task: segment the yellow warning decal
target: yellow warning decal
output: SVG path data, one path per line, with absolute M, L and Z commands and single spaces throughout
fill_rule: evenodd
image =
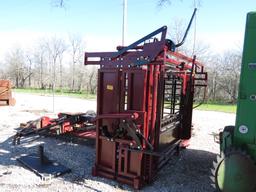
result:
M 107 85 L 107 90 L 111 90 L 111 92 L 114 88 L 113 85 Z

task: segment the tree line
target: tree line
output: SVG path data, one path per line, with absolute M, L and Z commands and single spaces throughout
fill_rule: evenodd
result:
M 10 79 L 16 88 L 30 88 L 66 90 L 74 92 L 86 92 L 94 94 L 96 93 L 97 83 L 97 68 L 90 66 L 84 66 L 84 61 L 85 43 L 79 35 L 70 35 L 68 40 L 64 40 L 63 38 L 55 37 L 40 39 L 35 45 L 33 49 L 26 50 L 17 47 L 13 49 L 6 56 L 4 60 L 0 65 L 0 79 Z M 207 101 L 214 102 L 235 103 L 237 99 L 241 60 L 241 51 L 233 50 L 232 49 L 222 54 L 215 54 L 209 53 L 209 47 L 201 43 L 197 43 L 197 46 L 188 43 L 178 50 L 188 55 L 197 55 L 197 57 L 206 67 L 208 74 Z M 195 99 L 201 100 L 203 96 L 203 90 L 198 90 Z M 179 31 L 173 31 L 177 43 L 181 37 Z
M 4 61 L 0 65 L 0 79 L 10 79 L 16 88 L 25 88 L 56 89 L 74 91 L 79 92 L 84 90 L 90 93 L 94 94 L 96 90 L 96 73 L 97 69 L 95 67 L 85 66 L 83 64 L 85 48 L 85 44 L 79 35 L 70 35 L 67 41 L 64 38 L 54 37 L 40 39 L 32 49 L 25 50 L 18 47 L 13 48 L 5 57 Z
M 216 54 L 209 53 L 209 47 L 204 45 L 204 43 L 200 42 L 196 45 L 192 43 L 188 43 L 179 50 L 190 56 L 197 55 L 197 57 L 206 67 L 208 74 L 208 85 L 206 93 L 206 100 L 210 102 L 223 103 L 234 103 L 237 101 L 239 81 L 240 77 L 240 72 L 242 53 L 241 48 L 237 50 L 231 48 L 231 49 L 221 54 L 220 53 Z M 182 22 L 175 20 L 172 26 L 172 34 L 171 32 L 172 39 L 177 40 L 174 42 L 180 42 L 183 36 L 184 30 L 185 29 Z M 93 82 L 92 79 L 96 77 L 95 70 L 90 73 L 91 75 L 86 79 L 88 80 L 80 84 L 87 84 L 87 89 L 91 87 L 89 82 Z M 65 7 L 66 0 L 52 0 L 53 5 L 61 8 Z M 162 7 L 169 3 L 170 5 L 173 1 L 171 0 L 156 0 L 158 6 Z M 199 100 L 204 99 L 204 92 L 200 89 L 196 91 L 195 98 Z M 194 7 L 200 7 L 201 0 L 193 0 L 192 2 Z M 73 79 L 71 85 L 71 89 L 75 88 L 74 87 L 74 70 L 70 70 L 72 71 L 71 79 Z M 75 69 L 75 67 L 71 67 L 71 69 Z M 95 92 L 96 87 L 94 83 L 95 88 L 94 90 Z M 80 86 L 81 88 L 84 86 Z
M 202 89 L 197 89 L 195 93 L 195 100 L 201 100 L 205 98 L 206 101 L 216 103 L 228 103 L 232 104 L 236 103 L 238 94 L 238 89 L 240 77 L 240 73 L 242 56 L 242 49 L 238 43 L 236 47 L 232 47 L 225 51 L 220 53 L 216 53 L 212 50 L 210 46 L 199 40 L 197 40 L 196 36 L 195 31 L 191 30 L 189 36 L 181 47 L 176 50 L 184 53 L 189 56 L 193 57 L 195 54 L 198 60 L 205 65 L 205 69 L 208 73 L 208 86 L 205 95 Z M 182 20 L 176 20 L 172 23 L 168 34 L 174 42 L 181 42 L 186 26 Z
M 216 103 L 235 104 L 237 100 L 238 94 L 238 90 L 240 78 L 240 71 L 241 67 L 242 53 L 241 49 L 231 49 L 226 51 L 222 53 L 213 53 L 209 52 L 209 46 L 204 46 L 199 44 L 197 48 L 196 46 L 193 55 L 196 55 L 198 60 L 205 65 L 205 70 L 208 74 L 207 88 L 206 93 L 205 100 L 209 102 Z M 196 93 L 195 98 L 196 99 L 200 100 L 204 97 L 204 93 L 201 87 Z M 184 52 L 190 53 L 187 55 L 192 55 L 191 52 L 192 48 L 188 50 L 185 48 Z

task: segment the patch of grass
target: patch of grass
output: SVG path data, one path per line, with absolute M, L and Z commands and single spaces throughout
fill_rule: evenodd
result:
M 236 113 L 236 105 L 227 104 L 223 104 L 207 103 L 208 104 L 203 104 L 196 108 L 196 109 L 200 110 L 213 111 L 225 112 L 230 113 Z M 80 92 L 72 92 L 68 90 L 62 89 L 64 90 L 56 89 L 55 91 L 55 95 L 59 95 L 63 96 L 74 97 L 85 99 L 96 99 L 96 94 L 91 94 L 87 92 L 84 91 Z M 52 90 L 50 89 L 46 89 L 42 90 L 42 89 L 31 88 L 27 89 L 23 88 L 13 89 L 14 92 L 21 93 L 35 94 L 44 95 L 52 95 Z M 196 106 L 197 104 L 193 105 Z
M 87 92 L 83 91 L 79 92 L 72 92 L 68 90 L 64 90 L 56 89 L 55 91 L 55 95 L 62 96 L 75 97 L 85 99 L 96 99 L 96 94 L 91 94 Z M 52 95 L 52 90 L 50 89 L 45 89 L 27 88 L 16 88 L 12 91 L 19 93 L 35 94 L 44 95 Z
M 236 109 L 237 107 L 236 105 L 226 104 L 203 104 L 196 108 L 196 109 L 200 110 L 215 111 L 223 112 L 232 113 L 236 113 Z

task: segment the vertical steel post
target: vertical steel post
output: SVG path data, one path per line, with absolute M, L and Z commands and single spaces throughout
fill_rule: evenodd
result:
M 125 44 L 125 41 L 127 29 L 127 0 L 123 0 L 123 18 L 122 33 L 122 46 L 126 45 Z

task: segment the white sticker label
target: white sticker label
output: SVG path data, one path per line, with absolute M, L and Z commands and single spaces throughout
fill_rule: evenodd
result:
M 249 69 L 254 70 L 256 70 L 256 63 L 249 63 L 248 65 Z
M 239 132 L 243 134 L 249 133 L 248 132 L 248 127 L 244 125 L 241 125 L 239 128 Z
M 256 101 L 256 95 L 251 95 L 250 98 L 251 101 Z

